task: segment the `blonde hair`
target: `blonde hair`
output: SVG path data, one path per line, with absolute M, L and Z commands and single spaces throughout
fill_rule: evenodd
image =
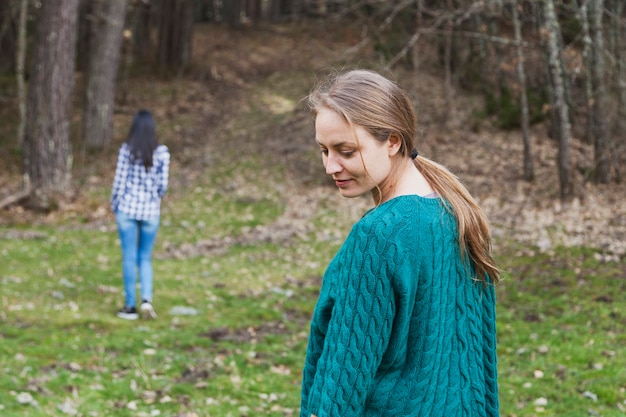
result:
M 408 159 L 413 148 L 417 123 L 414 107 L 408 96 L 396 83 L 373 71 L 358 69 L 337 74 L 318 84 L 308 96 L 308 105 L 315 116 L 318 110 L 324 107 L 336 112 L 351 126 L 358 125 L 370 133 L 373 137 L 382 142 L 389 140 L 390 136 L 395 135 L 401 139 L 400 155 Z M 417 156 L 413 162 L 432 187 L 451 209 L 457 221 L 459 243 L 462 256 L 468 254 L 473 263 L 479 280 L 485 283 L 489 280 L 493 282 L 499 281 L 500 273 L 493 258 L 488 220 L 481 208 L 458 178 L 445 167 L 422 156 Z

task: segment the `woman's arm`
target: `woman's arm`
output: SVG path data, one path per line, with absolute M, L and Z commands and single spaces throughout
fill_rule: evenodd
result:
M 361 415 L 367 395 L 388 344 L 395 311 L 395 300 L 386 261 L 394 245 L 387 245 L 384 235 L 369 223 L 355 227 L 331 264 L 324 279 L 337 283 L 336 291 L 333 295 L 332 312 L 318 318 L 323 329 L 320 342 L 324 343 L 314 370 L 315 375 L 307 392 L 306 407 L 307 416 L 323 415 L 349 417 Z
M 110 203 L 112 211 L 116 212 L 123 189 L 124 182 L 128 174 L 129 168 L 129 163 L 126 150 L 125 152 L 124 146 L 119 148 L 113 184 L 112 186 Z
M 158 186 L 157 192 L 160 198 L 163 198 L 167 191 L 168 187 L 169 172 L 170 160 L 170 154 L 168 148 L 164 145 L 159 145 L 159 152 L 158 156 L 159 160 L 159 165 L 157 170 L 158 178 Z

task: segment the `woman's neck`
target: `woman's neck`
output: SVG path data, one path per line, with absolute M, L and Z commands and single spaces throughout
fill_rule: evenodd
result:
M 375 203 L 380 204 L 402 195 L 411 195 L 426 196 L 435 192 L 428 182 L 415 165 L 412 159 L 403 158 L 400 166 L 389 175 L 386 181 L 372 191 L 372 196 Z

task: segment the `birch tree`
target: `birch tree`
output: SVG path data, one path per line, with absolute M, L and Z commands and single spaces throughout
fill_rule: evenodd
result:
M 603 8 L 604 7 L 603 0 L 589 0 L 590 35 L 592 40 L 591 57 L 591 77 L 592 99 L 590 119 L 590 127 L 594 145 L 595 175 L 596 180 L 601 183 L 608 183 L 610 179 L 610 140 L 607 127 L 607 93 L 604 82 L 605 77 L 604 50 L 604 45 L 602 24 Z
M 593 89 L 591 81 L 592 77 L 588 75 L 592 73 L 592 63 L 591 58 L 592 42 L 590 34 L 589 26 L 587 1 L 585 0 L 578 10 L 578 14 L 582 29 L 583 50 L 582 48 L 583 63 L 585 70 L 584 84 L 585 104 L 587 114 L 587 118 L 585 128 L 585 141 L 592 141 L 591 125 L 591 121 L 593 94 Z
M 512 5 L 512 12 L 517 54 L 517 69 L 520 88 L 521 125 L 523 138 L 524 150 L 524 178 L 528 181 L 532 180 L 534 176 L 530 136 L 528 100 L 526 89 L 526 78 L 524 68 L 524 55 L 522 45 L 521 27 L 518 10 L 519 5 L 518 0 L 513 0 Z
M 558 157 L 557 162 L 560 187 L 560 195 L 563 200 L 573 197 L 573 185 L 570 152 L 571 130 L 568 105 L 566 98 L 565 76 L 563 70 L 561 45 L 560 40 L 560 26 L 557 19 L 553 0 L 543 0 L 543 15 L 544 19 L 542 31 L 542 36 L 548 59 L 550 82 L 552 86 L 551 103 L 551 111 L 554 117 L 552 119 L 557 125 L 552 127 L 558 141 Z
M 16 77 L 17 85 L 18 105 L 20 117 L 17 134 L 17 141 L 20 148 L 23 144 L 26 118 L 26 93 L 25 78 L 26 40 L 26 25 L 28 4 L 28 0 L 21 0 L 18 23 L 18 31 L 16 57 Z
M 613 76 L 611 78 L 611 82 L 616 87 L 612 89 L 613 94 L 613 98 L 617 104 L 616 118 L 610 130 L 615 141 L 614 160 L 613 166 L 617 182 L 621 182 L 621 173 L 619 161 L 624 161 L 626 157 L 626 55 L 625 51 L 626 45 L 626 23 L 621 19 L 625 9 L 625 2 L 622 0 L 609 0 L 607 3 L 607 9 L 609 12 L 609 33 L 610 51 L 613 58 L 614 66 Z

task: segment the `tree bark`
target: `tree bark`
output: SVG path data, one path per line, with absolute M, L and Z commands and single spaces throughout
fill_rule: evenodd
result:
M 626 25 L 622 23 L 621 18 L 625 8 L 625 4 L 623 0 L 614 0 L 610 2 L 611 12 L 611 20 L 610 31 L 612 39 L 612 49 L 615 60 L 615 73 L 613 78 L 613 82 L 615 86 L 614 94 L 616 95 L 617 109 L 617 114 L 616 121 L 612 128 L 613 137 L 616 139 L 615 162 L 614 166 L 615 170 L 615 175 L 617 182 L 621 182 L 621 173 L 619 161 L 626 160 L 626 127 L 626 55 L 625 50 L 626 46 L 625 42 L 626 38 Z
M 443 117 L 443 122 L 447 121 L 448 116 L 452 113 L 453 101 L 452 97 L 453 93 L 452 78 L 452 47 L 454 32 L 453 34 L 454 28 L 452 20 L 448 19 L 446 23 L 446 28 L 444 38 L 444 63 L 445 85 L 445 109 L 442 115 Z M 448 11 L 452 14 L 453 6 L 452 1 L 448 0 L 447 5 Z
M 530 135 L 528 102 L 526 90 L 526 79 L 524 67 L 524 55 L 522 47 L 522 42 L 521 27 L 518 10 L 519 5 L 517 0 L 513 0 L 512 7 L 514 31 L 517 44 L 517 69 L 520 86 L 521 125 L 523 135 L 524 151 L 524 180 L 531 181 L 534 177 L 534 172 L 533 168 Z
M 193 0 L 161 0 L 159 32 L 158 59 L 161 68 L 166 68 L 178 70 L 188 65 L 191 57 L 193 14 L 194 7 Z M 240 3 L 238 0 L 234 3 Z
M 154 21 L 154 5 L 140 1 L 133 3 L 132 20 L 132 44 L 133 52 L 132 56 L 140 63 L 145 64 L 150 62 L 154 63 L 156 56 L 154 53 L 155 47 L 151 34 Z
M 490 90 L 487 80 L 488 51 L 486 38 L 488 34 L 486 26 L 483 22 L 483 17 L 481 13 L 477 13 L 474 18 L 475 20 L 476 32 L 485 35 L 485 36 L 478 39 L 478 48 L 479 60 L 481 67 L 479 73 L 481 90 L 484 95 L 489 94 Z
M 415 27 L 413 36 L 416 40 L 411 47 L 411 60 L 413 71 L 416 77 L 418 76 L 420 69 L 421 56 L 420 55 L 420 48 L 417 40 L 419 37 L 420 31 L 423 26 L 423 16 L 422 16 L 424 7 L 423 4 L 423 0 L 417 0 L 416 6 L 415 17 Z
M 256 22 L 262 19 L 262 4 L 261 0 L 248 0 L 246 3 L 246 15 L 251 21 Z
M 4 2 L 0 2 L 0 71 L 14 71 L 16 64 L 14 58 L 17 52 L 16 50 L 17 26 L 15 21 L 20 11 L 20 4 L 16 2 L 2 1 Z
M 545 45 L 547 49 L 549 70 L 553 92 L 552 97 L 551 110 L 554 115 L 553 119 L 557 124 L 553 130 L 558 135 L 558 158 L 557 162 L 560 185 L 560 195 L 563 200 L 573 197 L 573 185 L 570 153 L 571 129 L 569 119 L 569 110 L 566 98 L 565 83 L 562 60 L 562 53 L 560 45 L 560 27 L 556 15 L 553 0 L 544 0 L 544 28 Z
M 90 52 L 87 77 L 85 104 L 83 116 L 83 140 L 88 148 L 103 148 L 110 145 L 113 128 L 113 115 L 117 77 L 120 60 L 120 56 L 126 10 L 126 0 L 95 0 L 93 4 L 93 13 L 91 21 L 90 40 Z
M 229 0 L 231 1 L 224 2 L 222 10 L 224 21 L 228 23 L 232 27 L 236 27 L 240 26 L 241 22 L 241 13 L 242 9 L 240 0 Z
M 502 0 L 486 0 L 488 12 L 487 21 L 488 32 L 491 37 L 500 37 L 499 23 L 498 23 L 502 16 Z M 505 76 L 503 71 L 498 64 L 497 69 L 498 94 L 502 93 L 505 82 Z M 495 56 L 495 61 L 499 63 L 503 61 L 503 54 L 501 46 L 495 42 L 492 45 Z
M 592 95 L 590 124 L 591 132 L 594 144 L 595 176 L 596 181 L 600 183 L 608 183 L 610 179 L 611 166 L 610 161 L 610 140 L 607 127 L 607 93 L 604 82 L 606 74 L 604 60 L 603 56 L 604 52 L 604 43 L 602 30 L 603 0 L 589 0 L 590 36 L 592 41 L 591 56 L 591 81 Z
M 55 204 L 49 199 L 52 195 L 66 190 L 71 181 L 72 153 L 69 139 L 70 129 L 70 112 L 71 97 L 74 85 L 75 52 L 77 21 L 78 0 L 58 0 L 54 2 L 44 1 L 39 12 L 34 45 L 27 102 L 27 121 L 24 140 L 25 174 L 26 180 L 32 187 L 31 201 L 35 207 L 46 209 Z
M 282 10 L 282 4 L 281 0 L 270 0 L 269 14 L 269 18 L 270 20 L 275 22 L 279 20 L 281 16 Z
M 28 4 L 28 0 L 21 0 L 19 16 L 16 61 L 16 71 L 18 103 L 20 118 L 17 133 L 17 142 L 20 149 L 23 145 L 26 120 L 26 91 L 24 71 L 25 69 L 26 45 L 26 23 Z
M 592 131 L 591 127 L 592 119 L 592 106 L 593 98 L 592 77 L 589 75 L 592 74 L 592 65 L 591 58 L 592 42 L 589 29 L 588 9 L 587 4 L 589 3 L 585 0 L 579 9 L 579 20 L 581 24 L 583 37 L 583 47 L 582 51 L 583 63 L 585 70 L 584 84 L 585 106 L 587 117 L 585 128 L 585 141 L 590 142 L 592 141 Z

